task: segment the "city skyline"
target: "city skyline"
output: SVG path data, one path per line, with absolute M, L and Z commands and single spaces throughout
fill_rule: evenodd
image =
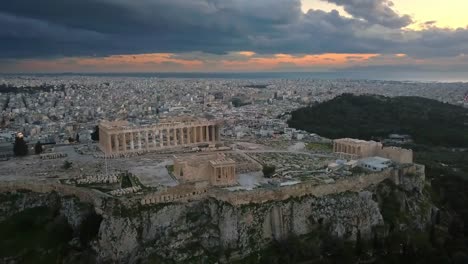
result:
M 0 21 L 5 27 L 0 44 L 0 73 L 73 72 L 245 72 L 310 71 L 314 72 L 361 71 L 369 74 L 377 72 L 466 72 L 468 68 L 468 27 L 468 20 L 461 13 L 468 4 L 458 0 L 446 1 L 444 5 L 431 1 L 423 1 L 351 0 L 313 0 L 251 1 L 237 0 L 228 2 L 200 0 L 190 2 L 178 1 L 149 0 L 140 2 L 95 0 L 77 2 L 65 1 L 58 4 L 53 1 L 34 1 L 25 0 L 6 3 L 0 9 Z

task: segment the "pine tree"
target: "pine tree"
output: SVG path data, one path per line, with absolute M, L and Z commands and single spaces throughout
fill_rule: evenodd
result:
M 43 150 L 42 145 L 40 141 L 38 141 L 35 145 L 35 154 L 39 155 L 40 154 L 44 151 Z
M 26 156 L 28 153 L 28 147 L 22 136 L 18 135 L 15 139 L 14 147 L 13 151 L 14 151 L 15 156 Z
M 95 126 L 95 130 L 91 135 L 91 139 L 94 141 L 99 141 L 99 126 Z

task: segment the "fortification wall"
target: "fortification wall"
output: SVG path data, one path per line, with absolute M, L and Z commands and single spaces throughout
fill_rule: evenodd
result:
M 394 180 L 398 173 L 397 171 L 389 170 L 379 173 L 364 174 L 350 178 L 339 180 L 332 184 L 322 184 L 302 183 L 295 185 L 271 189 L 262 189 L 251 191 L 228 192 L 217 190 L 208 194 L 212 197 L 235 205 L 239 205 L 253 203 L 262 203 L 274 200 L 278 201 L 285 200 L 292 197 L 301 197 L 307 195 L 313 195 L 317 197 L 349 191 L 360 191 L 371 185 L 377 184 L 386 179 L 390 179 Z
M 408 164 L 413 163 L 413 151 L 409 149 L 405 149 L 396 147 L 385 147 L 383 148 L 378 150 L 377 156 L 383 157 L 391 160 L 398 163 L 404 164 Z
M 207 197 L 208 189 L 207 187 L 200 188 L 200 187 L 182 185 L 170 188 L 165 191 L 146 195 L 145 197 L 141 199 L 141 204 L 144 205 L 162 203 L 166 203 L 180 201 L 184 201 L 184 202 L 192 200 L 198 200 Z
M 12 182 L 0 182 L 0 192 L 15 192 L 19 190 L 28 190 L 33 192 L 42 193 L 47 193 L 55 191 L 61 195 L 66 196 L 75 196 L 81 201 L 98 205 L 101 203 L 101 199 L 105 197 L 106 195 L 102 193 L 88 189 L 65 185 L 58 183 L 42 183 L 26 182 L 14 181 Z
M 308 195 L 312 195 L 319 197 L 348 191 L 357 192 L 362 190 L 372 185 L 375 185 L 389 178 L 397 184 L 401 184 L 403 175 L 410 173 L 424 174 L 424 169 L 413 165 L 398 169 L 391 169 L 381 172 L 357 175 L 353 177 L 345 178 L 338 180 L 332 184 L 301 183 L 296 185 L 280 187 L 268 189 L 264 188 L 248 191 L 229 191 L 221 189 L 212 189 L 182 186 L 168 189 L 168 191 L 151 194 L 146 196 L 141 200 L 141 204 L 146 205 L 179 201 L 186 201 L 203 199 L 209 197 L 235 205 L 240 205 L 253 203 L 256 204 L 271 201 L 280 201 L 295 197 L 300 197 Z

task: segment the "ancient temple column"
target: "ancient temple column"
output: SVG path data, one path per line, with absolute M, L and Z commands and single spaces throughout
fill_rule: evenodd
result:
M 110 154 L 112 151 L 112 135 L 106 134 L 106 139 L 107 143 L 106 150 L 107 153 L 105 154 Z
M 118 134 L 112 136 L 114 137 L 115 152 L 119 152 L 119 139 Z
M 126 152 L 127 150 L 126 134 L 127 133 L 123 133 L 122 135 L 123 151 Z
M 174 145 L 175 146 L 179 145 L 178 144 L 177 131 L 177 130 L 176 128 L 173 128 Z
M 215 130 L 215 126 L 213 125 L 214 126 L 210 126 L 211 130 L 211 140 L 212 142 L 216 142 Z
M 187 127 L 186 131 L 187 135 L 187 140 L 186 144 L 191 144 L 192 142 L 191 143 L 191 138 L 192 134 L 191 133 L 192 129 L 191 127 Z
M 159 130 L 158 133 L 159 131 L 159 141 L 160 139 L 159 144 L 162 149 L 163 145 L 163 130 Z
M 166 129 L 166 134 L 165 132 L 166 138 L 166 146 L 170 146 L 171 145 L 170 134 L 170 129 Z
M 142 148 L 141 133 L 140 131 L 137 132 L 138 136 L 138 149 L 141 150 Z
M 200 126 L 199 128 L 199 132 L 200 142 L 204 142 L 204 130 L 203 126 Z
M 145 142 L 146 146 L 145 147 L 147 151 L 149 148 L 149 134 L 147 129 L 145 132 Z
M 154 130 L 152 132 L 153 146 L 152 148 L 157 148 L 156 138 L 157 132 L 158 131 Z
M 135 145 L 134 144 L 134 133 L 132 132 L 130 132 L 130 149 L 133 150 L 134 150 Z
M 209 126 L 205 126 L 205 141 L 208 142 L 210 141 L 209 134 Z
M 192 127 L 193 131 L 193 137 L 194 135 L 193 139 L 194 138 L 193 142 L 196 143 L 198 143 L 197 136 L 198 136 L 197 133 L 197 127 Z
M 180 144 L 183 145 L 185 144 L 184 140 L 185 142 L 184 137 L 185 137 L 184 128 L 179 128 L 180 140 Z

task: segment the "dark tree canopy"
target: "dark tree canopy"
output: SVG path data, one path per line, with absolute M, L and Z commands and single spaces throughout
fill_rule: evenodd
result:
M 28 153 L 28 147 L 23 137 L 18 137 L 18 135 L 15 139 L 14 148 L 13 147 L 14 155 L 17 156 L 26 156 Z
M 265 177 L 269 178 L 273 176 L 275 172 L 276 168 L 275 166 L 265 165 L 264 164 L 262 171 Z
M 95 126 L 95 129 L 93 133 L 91 133 L 91 139 L 94 141 L 99 141 L 99 126 Z
M 292 111 L 292 117 L 288 122 L 291 127 L 316 133 L 329 138 L 338 138 L 349 137 L 363 139 L 386 137 L 391 133 L 410 134 L 417 143 L 453 147 L 468 147 L 468 109 L 429 99 L 417 97 L 397 97 L 393 98 L 371 95 L 356 96 L 351 94 L 344 94 L 329 101 L 316 105 Z
M 39 140 L 35 145 L 35 154 L 39 155 L 40 154 L 44 151 L 43 150 L 42 144 Z

